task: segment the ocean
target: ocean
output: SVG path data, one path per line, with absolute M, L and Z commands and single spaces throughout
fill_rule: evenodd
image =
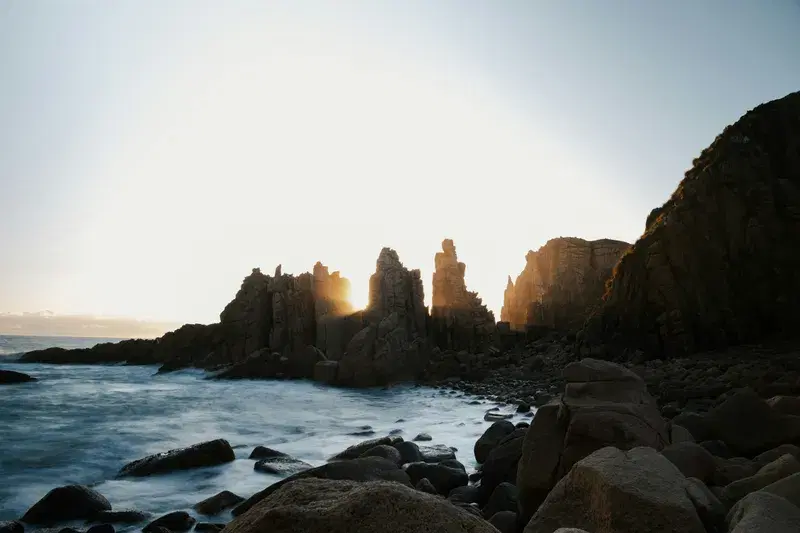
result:
M 114 509 L 137 509 L 157 515 L 176 510 L 191 511 L 193 504 L 226 489 L 246 498 L 281 478 L 252 470 L 254 461 L 247 458 L 257 444 L 272 447 L 314 465 L 322 464 L 333 454 L 368 437 L 352 435 L 369 425 L 378 437 L 398 429 L 407 440 L 422 432 L 431 434 L 433 441 L 420 444 L 442 444 L 455 447 L 457 457 L 471 472 L 475 466 L 473 444 L 491 423 L 483 421 L 485 411 L 499 404 L 453 391 L 413 386 L 361 390 L 332 388 L 308 381 L 205 380 L 203 371 L 188 370 L 158 375 L 156 367 L 20 364 L 10 355 L 0 356 L 0 368 L 21 371 L 38 378 L 39 382 L 0 386 L 0 521 L 17 518 L 55 486 L 77 483 L 93 486 L 110 500 Z M 221 466 L 143 478 L 115 479 L 121 466 L 140 457 L 217 438 L 226 438 L 236 450 L 236 461 Z M 0 336 L 0 353 L 13 354 L 50 346 L 74 347 L 89 346 L 108 339 Z M 513 421 L 530 420 L 516 413 Z M 229 521 L 230 514 L 214 518 Z

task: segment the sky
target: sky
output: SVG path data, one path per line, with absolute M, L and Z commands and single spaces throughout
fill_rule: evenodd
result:
M 667 2 L 564 0 L 362 0 L 226 0 L 75 0 L 70 2 L 0 0 L 0 297 L 0 313 L 41 312 L 119 317 L 168 322 L 214 322 L 253 266 L 270 274 L 279 263 L 285 273 L 305 273 L 319 260 L 351 280 L 353 304 L 366 304 L 369 279 L 382 246 L 394 247 L 407 267 L 421 269 L 428 301 L 434 258 L 443 238 L 454 239 L 469 285 L 499 317 L 507 276 L 520 273 L 526 252 L 559 235 L 636 241 L 648 214 L 668 198 L 693 160 L 724 127 L 755 106 L 800 89 L 800 1 L 682 0 Z

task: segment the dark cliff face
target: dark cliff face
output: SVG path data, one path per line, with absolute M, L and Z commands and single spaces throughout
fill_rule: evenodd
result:
M 603 304 L 584 330 L 585 350 L 604 344 L 618 355 L 635 348 L 652 357 L 674 356 L 762 339 L 776 333 L 798 334 L 796 325 L 800 319 L 800 209 L 800 92 L 756 107 L 723 131 L 695 161 L 669 200 L 649 215 L 645 232 L 616 267 Z
M 504 295 L 504 303 L 501 313 L 501 320 L 510 324 L 513 329 L 521 331 L 532 325 L 565 330 L 576 330 L 581 327 L 593 308 L 599 304 L 605 290 L 605 284 L 620 256 L 629 249 L 630 244 L 620 241 L 605 239 L 589 241 L 583 239 L 561 237 L 549 241 L 537 251 L 529 251 L 526 257 L 526 266 L 514 282 L 509 278 Z

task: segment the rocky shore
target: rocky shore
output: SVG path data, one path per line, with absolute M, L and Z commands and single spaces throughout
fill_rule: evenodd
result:
M 585 531 L 589 533 L 688 532 L 704 533 L 787 532 L 800 530 L 800 396 L 779 396 L 764 401 L 751 387 L 733 390 L 703 415 L 685 410 L 668 419 L 637 372 L 615 363 L 589 358 L 567 364 L 559 375 L 563 385 L 556 396 L 536 409 L 530 423 L 514 424 L 488 410 L 486 420 L 495 420 L 475 443 L 473 452 L 478 469 L 470 472 L 447 446 L 426 446 L 427 434 L 410 441 L 391 435 L 360 442 L 331 457 L 327 463 L 315 468 L 278 450 L 259 445 L 250 455 L 254 471 L 277 473 L 285 478 L 254 494 L 239 495 L 226 490 L 195 504 L 193 509 L 179 509 L 157 518 L 133 509 L 118 509 L 92 487 L 70 485 L 53 488 L 16 521 L 0 524 L 0 533 L 46 531 L 104 533 L 135 528 L 150 533 L 195 531 L 258 532 L 340 532 L 373 533 L 391 524 L 393 531 L 435 531 L 503 533 L 544 533 Z M 230 444 L 222 438 L 167 452 L 122 464 L 117 477 L 168 475 L 172 472 L 223 465 L 236 460 Z

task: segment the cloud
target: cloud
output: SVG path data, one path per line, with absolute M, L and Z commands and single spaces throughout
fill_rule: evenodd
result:
M 0 313 L 0 334 L 47 336 L 99 337 L 108 338 L 154 338 L 178 327 L 180 324 L 141 320 L 124 317 L 102 317 L 87 315 L 57 315 L 48 310 L 39 312 L 13 313 Z

